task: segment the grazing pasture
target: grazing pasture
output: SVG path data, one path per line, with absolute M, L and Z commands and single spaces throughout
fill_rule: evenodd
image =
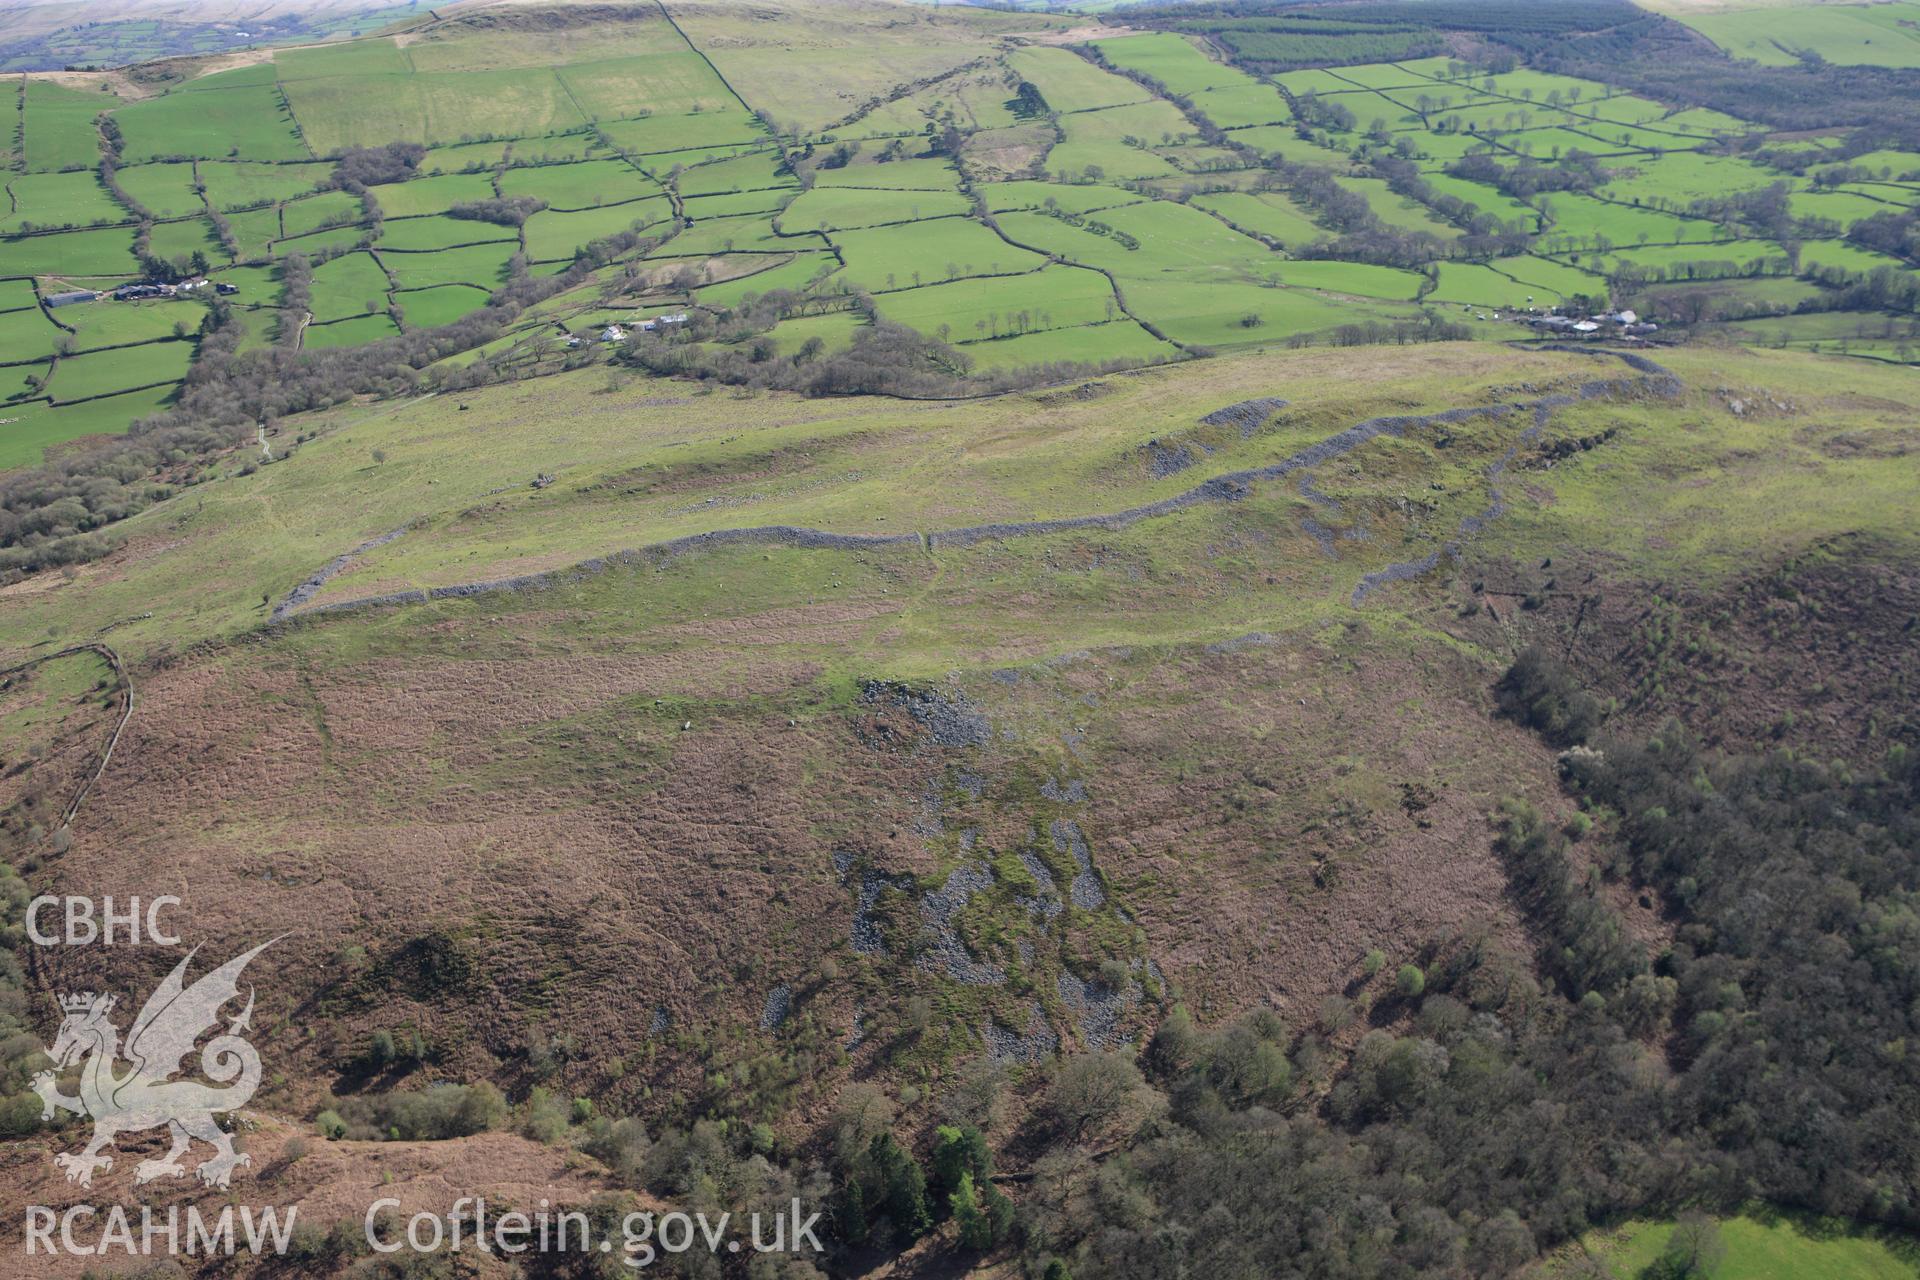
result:
M 1119 321 L 1031 332 L 1004 338 L 968 343 L 961 348 L 982 370 L 1007 369 L 1058 362 L 1096 365 L 1112 362 L 1151 364 L 1180 358 L 1180 349 L 1155 337 L 1132 320 Z
M 832 237 L 846 260 L 845 276 L 850 283 L 878 292 L 973 276 L 1018 274 L 1036 270 L 1045 263 L 1040 255 L 1008 244 L 980 223 L 966 218 L 953 217 L 926 220 L 912 225 L 839 232 Z
M 1327 330 L 1361 317 L 1352 307 L 1310 291 L 1230 281 L 1200 283 L 1171 279 L 1129 280 L 1126 291 L 1129 309 L 1178 342 L 1214 347 L 1258 343 L 1281 343 L 1293 335 Z
M 304 349 L 314 350 L 356 346 L 401 335 L 401 331 L 387 314 L 383 312 L 324 324 L 308 326 L 303 332 L 301 344 Z
M 324 164 L 271 164 L 241 161 L 203 161 L 198 164 L 199 178 L 205 185 L 207 202 L 216 210 L 235 211 L 296 198 L 313 190 L 328 176 L 331 167 Z
M 0 362 L 10 366 L 43 360 L 51 355 L 62 332 L 37 307 L 0 312 L 0 354 Z
M 415 179 L 411 181 L 373 186 L 369 190 L 388 220 L 444 213 L 455 205 L 491 200 L 495 196 L 491 176 L 483 173 L 465 174 L 456 173 Z
M 1016 50 L 1006 57 L 1009 68 L 1039 89 L 1048 107 L 1063 114 L 1149 101 L 1148 92 L 1127 78 L 1099 68 L 1067 49 L 1043 46 L 1033 46 Z
M 150 213 L 162 219 L 201 212 L 204 206 L 196 189 L 195 166 L 193 162 L 162 162 L 151 164 L 130 166 L 117 170 L 117 182 L 137 203 Z
M 959 175 L 952 163 L 944 159 L 925 158 L 900 160 L 884 163 L 854 163 L 841 168 L 818 170 L 815 180 L 817 187 L 845 187 L 893 190 L 950 191 L 958 189 Z
M 1836 65 L 1865 65 L 1904 68 L 1920 68 L 1920 4 L 1899 0 L 1871 5 L 1778 5 L 1722 11 L 1678 9 L 1673 16 L 1702 33 L 1733 56 L 1772 66 L 1793 66 L 1803 54 L 1811 54 Z
M 648 114 L 720 111 L 736 107 L 736 99 L 697 52 L 683 48 L 596 62 L 578 63 L 557 69 L 560 80 L 589 121 L 618 120 Z
M 990 184 L 980 189 L 990 213 L 1053 208 L 1069 213 L 1084 214 L 1103 209 L 1142 202 L 1146 196 L 1100 184 L 1075 184 L 1028 180 L 1015 180 Z
M 0 424 L 0 471 L 38 463 L 47 449 L 91 436 L 124 432 L 130 423 L 163 410 L 175 395 L 175 387 L 164 386 L 103 397 L 69 405 L 55 405 L 45 400 L 5 405 L 1 416 L 15 420 Z M 12 370 L 0 368 L 0 387 L 5 387 Z
M 124 228 L 67 231 L 51 234 L 0 238 L 0 276 L 122 277 L 131 275 L 138 269 L 133 253 L 134 229 Z
M 176 91 L 120 107 L 113 112 L 124 139 L 123 157 L 130 163 L 180 157 L 258 161 L 305 160 L 312 156 L 278 87 L 268 84 L 185 92 Z
M 170 263 L 185 263 L 192 268 L 198 261 L 209 266 L 226 262 L 227 254 L 210 219 L 202 217 L 153 224 L 150 235 L 148 249 L 151 256 Z
M 1228 192 L 1198 195 L 1190 202 L 1196 207 L 1219 216 L 1236 227 L 1269 237 L 1290 248 L 1308 244 L 1325 237 L 1328 233 L 1316 223 L 1308 212 L 1296 205 L 1280 192 Z
M 1190 95 L 1211 88 L 1233 87 L 1247 82 L 1246 74 L 1211 60 L 1193 42 L 1171 32 L 1096 40 L 1091 44 L 1115 66 L 1144 74 L 1165 85 L 1173 93 Z
M 885 295 L 880 304 L 884 317 L 957 343 L 1001 338 L 1048 329 L 1074 327 L 1110 321 L 1120 313 L 1110 284 L 1099 272 L 1065 266 L 1051 266 L 1027 276 L 968 280 L 928 286 Z
M 507 169 L 499 178 L 500 191 L 505 197 L 533 196 L 545 200 L 551 208 L 558 210 L 577 210 L 616 204 L 660 194 L 661 184 L 620 159 L 602 159 L 574 163 Z
M 752 152 L 701 164 L 686 169 L 677 177 L 676 188 L 686 197 L 777 188 L 797 188 L 797 184 L 779 155 L 768 152 Z
M 836 189 L 818 186 L 795 197 L 780 215 L 780 226 L 786 230 L 835 230 L 919 221 L 928 218 L 967 214 L 971 204 L 957 192 Z
M 289 238 L 298 237 L 323 228 L 355 224 L 365 219 L 365 209 L 359 198 L 343 191 L 326 191 L 285 203 L 280 212 L 281 235 Z
M 134 216 L 116 201 L 93 170 L 14 175 L 5 184 L 12 197 L 12 210 L 0 214 L 0 233 L 60 227 L 84 227 L 128 222 Z
M 24 144 L 21 150 L 22 167 L 28 173 L 46 173 L 94 166 L 101 155 L 101 142 L 96 123 L 96 116 L 121 104 L 109 94 L 75 89 L 41 79 L 24 80 L 17 121 Z M 13 99 L 0 99 L 10 106 L 17 105 Z
M 385 259 L 397 287 L 405 289 L 423 288 L 446 284 L 467 284 L 491 291 L 505 282 L 508 259 L 515 253 L 515 245 L 508 243 L 484 244 L 425 253 L 396 253 Z
M 634 226 L 649 226 L 666 220 L 672 213 L 670 202 L 663 196 L 577 212 L 543 211 L 529 218 L 522 229 L 529 258 L 539 263 L 570 259 L 579 248 L 593 241 L 625 231 Z
M 80 352 L 174 338 L 182 327 L 188 334 L 196 331 L 206 313 L 199 304 L 189 301 L 155 300 L 134 302 L 98 302 L 62 308 L 57 313 L 60 323 L 75 329 L 74 350 Z
M 403 310 L 406 327 L 410 329 L 431 328 L 453 323 L 487 304 L 490 295 L 486 290 L 464 285 L 446 285 L 425 289 L 394 293 L 393 299 Z
M 769 265 L 736 277 L 702 287 L 695 291 L 695 299 L 704 307 L 725 308 L 738 305 L 747 294 L 762 294 L 775 290 L 801 290 L 822 273 L 837 268 L 837 262 L 831 255 L 823 253 L 797 253 L 787 260 L 771 259 Z
M 58 361 L 48 389 L 56 405 L 139 388 L 176 383 L 184 376 L 195 348 L 191 341 L 166 341 L 65 356 Z
M 450 248 L 461 245 L 494 242 L 518 242 L 518 235 L 515 228 L 481 220 L 458 218 L 442 215 L 433 215 L 415 218 L 392 219 L 385 222 L 378 244 L 379 249 L 400 252 L 425 251 Z
M 37 307 L 38 299 L 31 280 L 21 279 L 0 279 L 0 313 Z
M 817 340 L 825 353 L 846 349 L 865 323 L 856 312 L 842 311 L 822 315 L 790 318 L 779 322 L 770 333 L 780 355 L 793 355 L 808 343 Z
M 310 308 L 317 322 L 324 323 L 384 309 L 389 282 L 387 275 L 371 253 L 359 252 L 335 258 L 314 269 L 310 286 Z
M 601 124 L 598 131 L 614 148 L 631 154 L 652 157 L 661 164 L 694 163 L 714 150 L 763 141 L 765 136 L 760 124 L 744 111 L 719 110 L 695 114 L 663 114 L 645 118 Z
M 430 16 L 402 35 L 290 48 L 203 75 L 188 65 L 109 93 L 34 78 L 12 88 L 18 128 L 0 223 L 0 273 L 106 285 L 135 275 L 135 214 L 98 181 L 100 112 L 111 112 L 125 141 L 117 178 L 133 204 L 158 218 L 143 238 L 150 257 L 206 264 L 239 283 L 244 346 L 271 340 L 285 256 L 341 254 L 314 271 L 308 348 L 392 337 L 391 304 L 411 330 L 448 324 L 483 306 L 519 259 L 536 279 L 564 272 L 584 247 L 640 226 L 651 242 L 520 322 L 584 324 L 687 305 L 724 309 L 772 288 L 812 292 L 811 309 L 866 290 L 882 318 L 965 347 L 981 367 L 1004 371 L 1025 361 L 1161 359 L 1172 350 L 1127 313 L 1194 347 L 1328 340 L 1341 327 L 1412 320 L 1415 300 L 1450 312 L 1641 298 L 1651 311 L 1788 308 L 1818 301 L 1877 267 L 1911 278 L 1915 265 L 1845 239 L 1849 225 L 1920 202 L 1920 151 L 1846 146 L 1840 130 L 1738 152 L 1715 141 L 1756 127 L 1736 117 L 1520 64 L 1495 68 L 1449 53 L 1386 62 L 1401 35 L 1223 28 L 1207 40 L 1166 30 L 1086 37 L 1055 17 L 928 8 L 893 26 L 850 6 L 793 17 L 785 0 L 763 9 L 691 4 L 604 21 L 582 14 L 539 31 Z M 341 151 L 399 142 L 425 145 L 416 176 L 371 187 L 372 209 L 333 175 Z M 1600 160 L 1576 182 L 1497 186 L 1446 171 L 1467 156 L 1555 169 L 1576 149 Z M 82 324 L 82 346 L 172 337 L 164 307 L 97 312 L 114 324 Z M 779 321 L 774 345 L 793 352 L 811 335 L 842 348 L 864 322 L 841 311 Z M 53 350 L 29 291 L 5 326 L 31 362 Z M 1371 52 L 1267 77 L 1244 58 L 1351 49 Z M 1792 225 L 1756 226 L 1735 202 L 1780 183 Z M 498 198 L 529 203 L 456 219 L 451 210 Z M 1712 303 L 1680 297 L 1684 285 L 1715 288 Z M 1331 202 L 1323 182 L 1366 204 Z M 812 76 L 790 74 L 802 49 Z

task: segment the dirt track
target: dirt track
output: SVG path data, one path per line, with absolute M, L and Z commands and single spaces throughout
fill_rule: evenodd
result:
M 1206 503 L 1239 501 L 1252 495 L 1252 485 L 1309 470 L 1381 436 L 1401 436 L 1417 429 L 1528 412 L 1534 419 L 1522 442 L 1537 434 L 1555 409 L 1586 400 L 1639 393 L 1676 395 L 1681 380 L 1651 359 L 1631 352 L 1553 345 L 1539 349 L 1619 360 L 1643 376 L 1632 379 L 1603 379 L 1582 384 L 1575 392 L 1545 397 L 1537 401 L 1459 407 L 1424 415 L 1384 416 L 1368 419 L 1267 466 L 1223 473 L 1173 497 L 1115 512 L 1037 521 L 993 523 L 932 532 L 886 535 L 855 535 L 784 525 L 715 530 L 589 559 L 567 569 L 371 596 L 302 609 L 298 608 L 358 555 L 398 536 L 404 529 L 374 539 L 341 556 L 293 590 L 272 613 L 271 621 L 507 591 L 536 590 L 615 566 L 715 546 L 742 544 L 773 544 L 813 549 L 857 550 L 917 543 L 929 551 L 945 546 L 963 547 L 986 541 L 1095 529 L 1111 531 Z M 1496 486 L 1489 509 L 1462 522 L 1459 536 L 1423 560 L 1390 566 L 1364 578 L 1353 595 L 1355 605 L 1384 582 L 1407 579 L 1436 566 L 1442 554 L 1456 552 L 1459 538 L 1476 531 L 1504 511 L 1504 502 Z M 1506 457 L 1489 470 L 1489 480 L 1497 480 Z

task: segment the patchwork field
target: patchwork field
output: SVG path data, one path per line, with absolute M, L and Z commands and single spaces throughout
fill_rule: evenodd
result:
M 1753 152 L 1702 154 L 1719 137 L 1759 133 L 1751 122 L 1525 66 L 1491 71 L 1444 57 L 1348 62 L 1269 75 L 1230 56 L 1247 42 L 1214 44 L 1172 31 L 1105 33 L 1083 44 L 1015 32 L 987 17 L 953 17 L 934 44 L 903 42 L 853 12 L 819 26 L 817 50 L 843 50 L 842 73 L 878 49 L 932 77 L 855 103 L 844 88 L 755 85 L 743 98 L 727 72 L 778 60 L 774 20 L 695 8 L 605 28 L 586 18 L 543 33 L 548 58 L 530 61 L 524 40 L 482 22 L 431 22 L 419 33 L 280 50 L 246 65 L 168 80 L 130 97 L 30 79 L 19 92 L 20 157 L 0 226 L 0 272 L 55 292 L 64 282 L 113 284 L 153 262 L 247 281 L 242 306 L 278 305 L 278 288 L 248 274 L 295 253 L 320 262 L 310 294 L 312 344 L 326 348 L 458 323 L 482 309 L 480 292 L 564 272 L 588 246 L 639 236 L 624 256 L 628 317 L 690 304 L 717 320 L 752 292 L 874 293 L 879 315 L 964 347 L 980 369 L 1110 361 L 1451 324 L 1479 334 L 1473 310 L 1636 299 L 1651 319 L 1678 322 L 1658 286 L 1750 276 L 1804 280 L 1797 307 L 1885 267 L 1911 275 L 1913 265 L 1848 238 L 1853 225 L 1920 201 L 1898 178 L 1920 168 L 1920 151 L 1862 154 L 1855 182 L 1821 180 L 1820 142 L 1786 175 Z M 343 148 L 423 145 L 401 174 L 358 189 L 335 176 Z M 1515 165 L 1562 166 L 1581 153 L 1594 168 L 1569 189 L 1502 189 Z M 1786 227 L 1724 203 L 1786 184 Z M 112 184 L 100 175 L 102 111 L 118 132 Z M 242 341 L 252 350 L 283 326 L 261 315 Z M 569 314 L 596 315 L 585 294 L 610 288 L 598 271 Z M 1309 176 L 1318 170 L 1358 205 L 1339 204 Z M 1375 167 L 1375 153 L 1412 162 L 1413 173 Z M 719 270 L 709 258 L 772 257 Z M 985 293 L 955 284 L 1008 281 Z

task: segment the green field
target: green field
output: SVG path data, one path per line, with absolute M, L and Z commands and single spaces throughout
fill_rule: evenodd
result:
M 577 248 L 598 239 L 625 231 L 634 225 L 648 226 L 664 221 L 671 215 L 671 204 L 664 196 L 571 213 L 546 211 L 534 215 L 524 224 L 523 232 L 529 257 L 535 261 L 553 261 L 571 258 Z
M 1204 284 L 1148 280 L 1127 284 L 1128 307 L 1179 342 L 1212 346 L 1283 342 L 1291 335 L 1321 331 L 1362 318 L 1348 307 L 1309 291 L 1232 282 Z M 1310 268 L 1320 264 L 1298 264 Z
M 0 351 L 8 365 L 43 360 L 52 354 L 61 331 L 37 308 L 0 312 Z
M 134 389 L 177 382 L 185 373 L 195 346 L 189 341 L 165 341 L 63 357 L 58 362 L 48 388 L 56 405 Z
M 431 144 L 450 144 L 494 138 L 532 137 L 581 129 L 588 123 L 550 68 L 472 72 L 420 73 L 408 75 L 341 75 L 284 82 L 282 89 L 309 147 L 317 155 L 329 155 L 351 146 L 376 146 L 397 140 Z
M 1115 126 L 1100 119 L 1109 112 L 1087 112 L 1063 118 L 1064 139 L 1049 151 L 1046 163 L 1048 174 L 1060 181 L 1097 181 L 1169 177 L 1179 174 L 1178 167 L 1146 147 L 1145 140 L 1129 133 L 1124 137 L 1115 135 Z M 1112 112 L 1130 112 L 1136 108 L 1123 107 L 1108 109 Z
M 151 214 L 161 218 L 181 216 L 200 212 L 204 207 L 195 188 L 194 166 L 193 162 L 171 162 L 126 167 L 117 171 L 117 180 L 120 186 Z
M 1676 12 L 1675 17 L 1702 33 L 1733 56 L 1769 65 L 1792 66 L 1801 52 L 1815 53 L 1827 62 L 1843 65 L 1868 65 L 1905 68 L 1920 67 L 1920 35 L 1916 35 L 1916 23 L 1920 23 L 1920 5 L 1898 0 L 1893 3 L 1857 4 L 1781 5 L 1713 12 Z
M 486 290 L 464 285 L 447 285 L 427 289 L 396 293 L 393 298 L 402 307 L 408 329 L 429 328 L 453 323 L 487 304 L 490 295 Z
M 118 108 L 113 114 L 124 135 L 124 158 L 131 163 L 184 157 L 256 161 L 305 160 L 311 155 L 278 89 L 271 85 L 251 86 L 171 93 Z
M 766 190 L 696 196 L 685 199 L 682 203 L 683 212 L 690 222 L 706 219 L 732 217 L 749 214 L 772 214 L 794 197 L 799 188 L 779 188 Z
M 326 191 L 288 202 L 282 206 L 280 217 L 283 236 L 298 237 L 321 228 L 356 223 L 364 218 L 364 206 L 358 198 L 344 191 Z
M 864 323 L 857 314 L 850 312 L 835 312 L 822 315 L 786 319 L 776 325 L 771 335 L 781 355 L 790 355 L 817 338 L 827 352 L 845 350 Z
M 75 330 L 74 350 L 83 351 L 153 341 L 176 336 L 176 329 L 183 324 L 189 333 L 197 330 L 206 313 L 199 304 L 188 301 L 156 300 L 133 302 L 100 301 L 61 308 L 55 313 L 60 323 Z
M 690 115 L 663 115 L 602 125 L 599 132 L 619 151 L 650 157 L 662 168 L 693 163 L 706 158 L 711 152 L 762 140 L 765 134 L 756 121 L 744 112 L 716 111 Z
M 1133 321 L 1122 320 L 1079 327 L 1055 329 L 965 344 L 961 349 L 983 369 L 1012 368 L 1053 363 L 1098 365 L 1105 362 L 1156 363 L 1180 359 L 1179 349 L 1156 338 Z
M 60 445 L 87 436 L 124 432 L 132 422 L 162 410 L 175 394 L 172 386 L 105 397 L 67 406 L 52 406 L 43 401 L 6 405 L 0 416 L 16 420 L 0 424 L 0 470 L 35 465 L 48 447 Z M 0 369 L 0 377 L 12 372 Z
M 320 325 L 311 325 L 303 332 L 301 344 L 304 349 L 321 349 L 356 346 L 400 335 L 400 331 L 389 316 L 384 313 L 361 316 Z
M 225 263 L 227 256 L 211 221 L 203 217 L 157 223 L 153 226 L 149 239 L 149 254 L 166 261 L 192 263 L 196 254 L 209 265 Z
M 1470 304 L 1478 306 L 1515 308 L 1525 305 L 1525 299 L 1538 293 L 1534 286 L 1526 285 L 1488 265 L 1464 262 L 1446 262 L 1437 265 L 1437 286 L 1425 296 L 1429 302 Z
M 942 159 L 908 159 L 882 163 L 856 163 L 834 169 L 821 168 L 816 175 L 816 186 L 823 188 L 848 187 L 893 190 L 950 191 L 957 190 L 959 174 L 952 164 Z
M 198 165 L 199 176 L 206 186 L 207 200 L 216 210 L 237 210 L 292 199 L 311 191 L 329 175 L 330 167 L 322 164 L 290 164 L 282 165 L 235 161 L 226 162 L 204 161 Z
M 881 307 L 883 316 L 925 332 L 938 333 L 944 326 L 952 341 L 965 342 L 985 338 L 1011 337 L 1038 330 L 1082 326 L 1111 320 L 1118 312 L 1106 277 L 1091 271 L 1055 265 L 1028 276 L 970 280 L 928 286 L 885 296 Z
M 722 308 L 736 306 L 748 293 L 761 294 L 778 289 L 798 290 L 806 286 L 822 273 L 837 268 L 837 261 L 826 253 L 796 253 L 790 259 L 772 258 L 743 275 L 700 288 L 696 292 L 696 299 L 703 306 Z
M 93 171 L 15 175 L 5 184 L 12 197 L 12 210 L 0 219 L 0 233 L 55 227 L 84 227 L 128 222 L 133 215 L 117 203 Z
M 54 234 L 0 239 L 0 276 L 32 276 L 117 277 L 132 275 L 138 269 L 133 254 L 134 231 L 130 228 L 67 231 Z
M 1267 85 L 1247 84 L 1202 91 L 1194 96 L 1195 107 L 1213 123 L 1225 129 L 1288 123 L 1292 118 L 1292 113 L 1285 100 L 1277 91 Z
M 1902 319 L 1880 313 L 1833 311 L 1741 321 L 1725 325 L 1722 331 L 1738 341 L 1757 345 L 1849 355 L 1863 355 L 1903 363 L 1913 363 L 1920 354 L 1920 327 L 1911 318 Z
M 31 280 L 15 279 L 13 280 L 0 280 L 0 312 L 7 312 L 38 306 L 38 298 Z
M 275 241 L 272 247 L 275 256 L 288 256 L 299 254 L 311 256 L 335 253 L 360 247 L 369 234 L 367 229 L 350 224 Z
M 1751 1214 L 1714 1219 L 1725 1254 L 1718 1274 L 1743 1280 L 1797 1280 L 1817 1276 L 1824 1280 L 1912 1280 L 1920 1271 L 1912 1241 L 1853 1229 L 1846 1224 L 1755 1209 Z M 1648 1273 L 1674 1232 L 1672 1221 L 1637 1222 L 1611 1231 L 1591 1233 L 1582 1243 L 1584 1255 L 1597 1259 L 1616 1280 L 1632 1280 Z M 1582 1255 L 1571 1252 L 1542 1268 L 1545 1278 L 1572 1274 L 1572 1259 Z
M 1189 41 L 1177 35 L 1155 34 L 1094 41 L 1094 46 L 1116 66 L 1145 74 L 1165 85 L 1174 93 L 1192 94 L 1208 88 L 1232 87 L 1246 82 L 1244 74 L 1214 62 Z
M 1309 244 L 1326 236 L 1326 231 L 1315 223 L 1308 212 L 1293 204 L 1281 193 L 1236 193 L 1201 194 L 1192 200 L 1195 206 L 1217 214 L 1235 226 L 1270 237 L 1289 248 Z
M 1146 92 L 1127 79 L 1095 67 L 1070 50 L 1046 47 L 1031 47 L 1018 50 L 1008 56 L 1007 63 L 1011 70 L 1035 84 L 1051 109 L 1064 113 L 1092 110 L 1148 100 Z
M 309 291 L 311 298 L 310 308 L 317 322 L 323 323 L 380 310 L 385 307 L 385 296 L 389 286 L 387 275 L 369 253 L 360 252 L 335 258 L 314 269 Z
M 94 117 L 118 105 L 117 99 L 103 93 L 90 93 L 38 79 L 25 81 L 24 97 L 18 122 L 24 137 L 23 159 L 25 171 L 40 173 L 95 166 L 101 156 L 101 145 Z
M 655 113 L 723 110 L 736 105 L 732 93 L 698 54 L 685 48 L 568 66 L 557 74 L 589 120 L 614 120 Z
M 780 215 L 780 225 L 786 230 L 838 230 L 966 214 L 971 205 L 957 193 L 930 191 L 878 191 L 816 187 L 793 200 Z
M 456 204 L 486 201 L 494 198 L 493 181 L 488 174 L 450 174 L 441 176 L 419 178 L 406 182 L 375 186 L 369 189 L 385 216 L 390 219 L 444 213 Z
M 397 252 L 428 251 L 465 245 L 495 242 L 517 243 L 518 236 L 514 228 L 485 221 L 437 215 L 386 221 L 378 243 L 381 249 Z
M 478 245 L 435 252 L 394 254 L 385 260 L 399 288 L 410 289 L 446 284 L 466 284 L 490 290 L 504 282 L 507 263 L 515 250 L 513 243 Z
M 774 188 L 797 188 L 796 183 L 779 155 L 758 151 L 692 166 L 680 174 L 675 185 L 681 194 L 688 197 Z
M 836 233 L 833 239 L 845 258 L 847 279 L 870 290 L 888 290 L 973 276 L 1022 273 L 1038 269 L 1045 261 L 1037 254 L 1010 245 L 977 222 L 964 218 L 948 217 L 900 227 L 886 227 Z
M 571 164 L 510 169 L 501 174 L 499 185 L 503 195 L 509 197 L 527 195 L 544 199 L 554 210 L 576 210 L 620 203 L 659 194 L 662 189 L 659 183 L 620 160 L 592 160 Z

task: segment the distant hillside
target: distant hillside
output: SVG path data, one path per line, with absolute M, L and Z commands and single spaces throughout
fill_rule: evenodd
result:
M 375 0 L 293 0 L 245 7 L 198 0 L 162 0 L 158 2 L 29 4 L 0 9 L 0 71 L 14 72 L 121 66 L 158 58 L 211 54 L 257 46 L 291 44 L 357 36 L 426 10 L 417 0 L 392 5 Z

